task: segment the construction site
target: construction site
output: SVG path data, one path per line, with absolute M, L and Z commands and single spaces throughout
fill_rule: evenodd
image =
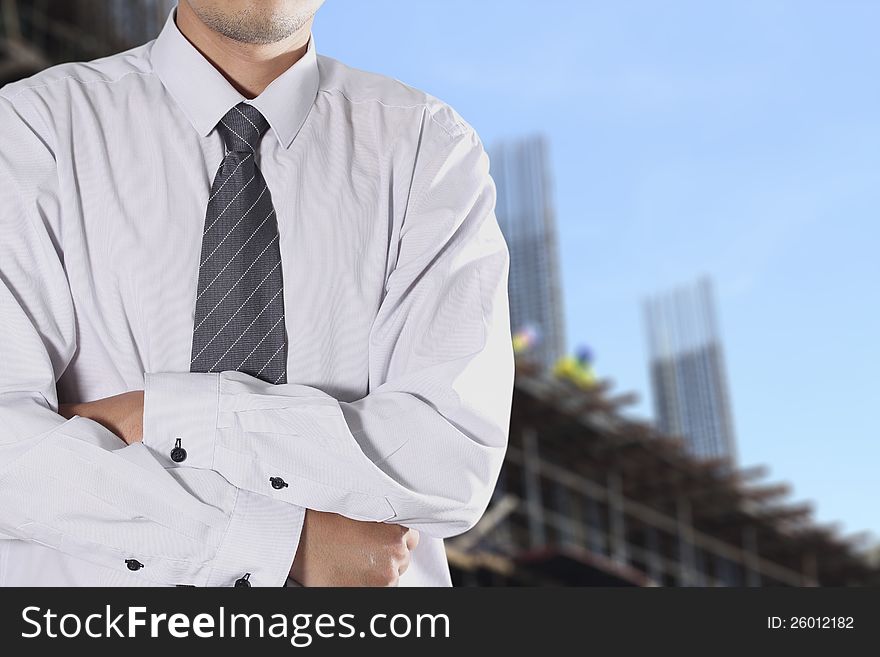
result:
M 610 395 L 608 381 L 583 388 L 521 361 L 517 365 L 508 455 L 486 516 L 469 532 L 446 543 L 456 586 L 880 586 L 880 568 L 865 555 L 867 535 L 840 536 L 837 528 L 813 522 L 811 504 L 789 501 L 790 486 L 766 481 L 765 467 L 731 468 L 728 461 L 697 459 L 683 448 L 682 440 L 660 434 L 651 425 L 625 418 L 625 408 L 636 401 L 633 395 Z

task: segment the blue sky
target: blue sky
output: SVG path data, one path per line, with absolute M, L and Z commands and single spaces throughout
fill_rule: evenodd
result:
M 839 521 L 845 533 L 868 529 L 880 535 L 877 414 L 880 409 L 880 118 L 880 38 L 880 2 L 847 0 L 610 2 L 486 0 L 327 0 L 313 28 L 318 51 L 359 68 L 380 72 L 427 91 L 454 106 L 489 146 L 497 139 L 542 132 L 549 137 L 554 172 L 569 344 L 591 344 L 599 373 L 642 395 L 636 414 L 651 415 L 640 301 L 648 295 L 708 274 L 715 280 L 741 464 L 769 464 L 771 479 L 792 482 L 795 500 L 814 501 L 819 521 Z

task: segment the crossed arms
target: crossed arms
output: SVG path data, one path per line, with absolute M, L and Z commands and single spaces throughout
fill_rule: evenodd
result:
M 76 315 L 65 272 L 43 214 L 57 208 L 58 190 L 52 153 L 4 99 L 0 99 L 0 121 L 5 127 L 0 156 L 0 472 L 0 537 L 38 542 L 106 567 L 123 571 L 133 556 L 143 565 L 137 575 L 154 584 L 229 585 L 247 569 L 255 585 L 281 585 L 289 573 L 305 518 L 303 541 L 328 541 L 344 529 L 330 521 L 315 524 L 305 513 L 306 509 L 389 526 L 375 544 L 412 546 L 415 535 L 390 525 L 408 527 L 429 536 L 449 537 L 474 525 L 488 502 L 506 447 L 513 376 L 507 300 L 508 253 L 494 216 L 494 192 L 484 151 L 472 130 L 442 137 L 420 159 L 400 237 L 399 253 L 369 338 L 371 392 L 356 402 L 342 402 L 316 388 L 294 383 L 271 385 L 239 372 L 208 373 L 164 372 L 144 374 L 143 440 L 128 445 L 102 422 L 60 407 L 55 384 L 76 352 Z M 210 495 L 182 485 L 177 472 L 187 468 L 208 472 Z M 185 462 L 175 463 L 169 457 L 178 437 L 188 454 Z

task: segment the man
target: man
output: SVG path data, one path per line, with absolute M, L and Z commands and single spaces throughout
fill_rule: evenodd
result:
M 449 585 L 442 539 L 473 527 L 488 503 L 506 448 L 513 374 L 507 295 L 508 252 L 494 216 L 495 192 L 480 139 L 454 109 L 395 80 L 356 70 L 316 53 L 310 26 L 322 0 L 180 0 L 154 42 L 94 62 L 59 65 L 0 90 L 0 585 L 193 585 L 198 586 Z

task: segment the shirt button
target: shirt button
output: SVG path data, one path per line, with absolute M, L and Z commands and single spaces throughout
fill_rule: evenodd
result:
M 145 566 L 136 559 L 126 559 L 125 562 L 128 569 L 132 571 L 137 571 Z
M 181 445 L 181 440 L 179 437 L 176 441 L 175 447 L 171 450 L 170 455 L 171 459 L 176 463 L 180 463 L 186 460 L 187 456 L 187 452 Z
M 252 587 L 249 581 L 250 573 L 246 573 L 243 577 L 235 581 L 234 587 Z
M 273 488 L 277 490 L 281 490 L 289 485 L 280 477 L 271 477 L 270 482 Z

